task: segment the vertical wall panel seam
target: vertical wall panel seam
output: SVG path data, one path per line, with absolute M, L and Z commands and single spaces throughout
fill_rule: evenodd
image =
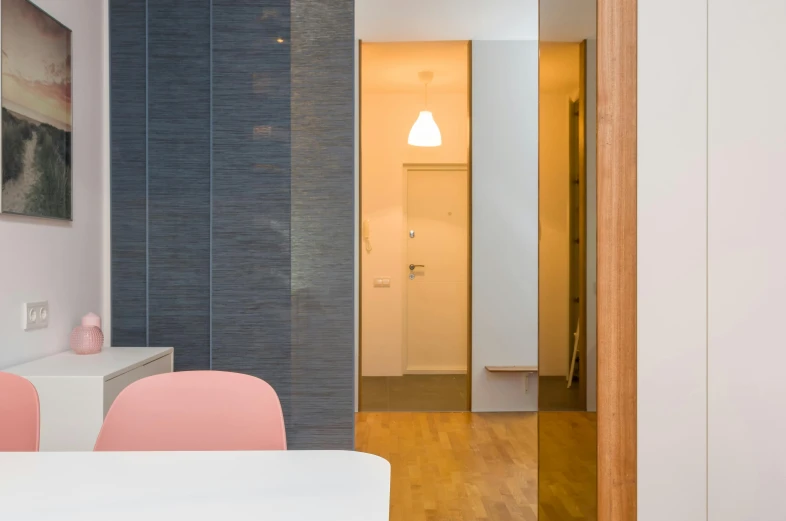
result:
M 145 312 L 145 330 L 146 346 L 150 346 L 150 329 L 149 325 L 150 309 L 149 298 L 150 266 L 149 215 L 149 104 L 149 13 L 148 4 L 149 0 L 145 0 L 145 5 L 145 251 L 145 297 L 146 301 Z
M 108 124 L 106 131 L 109 137 L 107 150 L 108 162 L 104 166 L 108 163 L 109 169 L 106 173 L 108 188 L 105 192 L 109 198 L 109 213 L 104 226 L 109 228 L 109 244 L 104 246 L 104 251 L 109 250 L 109 263 L 103 267 L 109 271 L 108 282 L 109 280 L 108 302 L 105 300 L 102 305 L 102 313 L 108 313 L 104 320 L 109 319 L 109 328 L 103 327 L 107 332 L 110 345 L 113 339 L 113 323 L 114 313 L 112 309 L 113 267 L 113 251 L 112 247 L 113 239 L 112 214 L 111 208 L 113 199 L 113 183 L 112 168 L 113 162 L 112 145 L 113 141 L 112 100 L 112 65 L 113 61 L 112 56 L 112 0 L 106 0 L 106 28 L 107 44 L 105 62 L 107 73 L 105 79 L 108 89 L 106 93 L 107 99 L 105 106 L 109 112 L 103 121 Z M 106 298 L 107 294 L 105 287 L 101 298 Z M 104 284 L 107 278 L 104 276 Z M 104 237 L 108 236 L 105 231 Z
M 710 328 L 709 319 L 709 238 L 709 218 L 710 214 L 709 207 L 710 198 L 709 193 L 709 118 L 710 111 L 709 98 L 709 10 L 710 0 L 706 0 L 705 25 L 706 40 L 705 55 L 705 185 L 705 295 L 705 427 L 705 520 L 709 521 L 709 397 L 709 334 Z
M 209 338 L 209 367 L 212 371 L 213 365 L 213 0 L 210 0 L 209 5 L 209 117 L 209 223 L 209 290 L 208 301 L 209 305 L 208 314 Z

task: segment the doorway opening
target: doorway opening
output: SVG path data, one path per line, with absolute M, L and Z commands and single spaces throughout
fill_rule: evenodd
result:
M 541 363 L 538 436 L 539 444 L 539 520 L 558 521 L 575 518 L 597 520 L 597 418 L 595 412 L 595 371 L 593 358 L 595 351 L 595 258 L 594 238 L 596 222 L 594 200 L 595 170 L 594 142 L 596 94 L 593 76 L 586 73 L 595 69 L 595 40 L 587 39 L 578 42 L 540 41 L 540 205 L 544 231 L 540 245 L 540 318 L 541 330 L 539 350 Z
M 470 211 L 471 190 L 469 160 L 469 42 L 361 43 L 360 76 L 360 225 L 361 229 L 359 411 L 469 411 L 470 389 L 469 364 L 470 350 Z
M 540 42 L 540 215 L 542 231 L 539 250 L 540 265 L 539 330 L 540 379 L 539 411 L 594 411 L 594 369 L 589 360 L 588 346 L 594 351 L 594 294 L 586 292 L 588 277 L 595 278 L 593 269 L 588 267 L 588 226 L 594 229 L 595 214 L 587 209 L 588 160 L 587 125 L 587 112 L 595 109 L 594 95 L 588 97 L 586 76 L 587 40 L 580 42 Z M 592 306 L 592 320 L 587 323 L 588 303 Z M 594 158 L 590 168 L 594 177 Z

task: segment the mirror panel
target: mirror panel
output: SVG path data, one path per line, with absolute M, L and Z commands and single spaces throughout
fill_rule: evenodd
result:
M 541 3 L 539 82 L 539 220 L 540 232 L 539 255 L 539 394 L 538 434 L 539 444 L 539 521 L 597 520 L 596 336 L 595 274 L 596 258 L 595 149 L 596 76 L 595 1 L 558 0 Z

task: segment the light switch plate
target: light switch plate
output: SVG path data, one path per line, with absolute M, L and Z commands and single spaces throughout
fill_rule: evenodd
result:
M 33 302 L 25 303 L 23 307 L 23 329 L 26 331 L 38 329 L 42 329 L 48 327 L 49 319 L 49 310 L 48 301 L 42 301 L 38 302 Z
M 374 279 L 374 287 L 377 287 L 381 288 L 390 287 L 390 278 L 388 277 L 379 277 Z

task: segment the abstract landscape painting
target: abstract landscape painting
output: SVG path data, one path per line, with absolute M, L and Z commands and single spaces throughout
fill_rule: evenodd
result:
M 2 194 L 0 201 L 0 212 L 72 220 L 72 181 L 71 158 L 72 122 L 71 87 L 71 31 L 46 13 L 27 0 L 0 0 L 2 23 Z

